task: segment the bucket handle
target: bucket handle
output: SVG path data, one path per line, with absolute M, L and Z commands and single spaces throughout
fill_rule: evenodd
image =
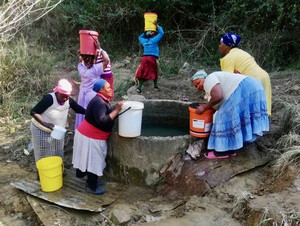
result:
M 98 40 L 94 38 L 92 34 L 89 32 L 89 34 L 93 39 L 95 42 L 98 41 Z
M 127 109 L 117 115 L 117 117 L 121 115 L 127 111 L 131 109 L 131 107 L 128 107 Z

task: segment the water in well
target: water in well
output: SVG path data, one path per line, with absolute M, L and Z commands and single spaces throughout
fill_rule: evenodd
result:
M 157 124 L 146 124 L 146 123 L 142 125 L 141 134 L 141 136 L 158 136 L 162 137 L 173 136 L 180 136 L 189 134 L 189 132 L 188 128 L 183 128 L 183 127 L 167 125 Z

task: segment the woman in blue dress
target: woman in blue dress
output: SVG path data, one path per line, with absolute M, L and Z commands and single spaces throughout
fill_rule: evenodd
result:
M 216 111 L 213 118 L 213 126 L 208 141 L 208 148 L 209 152 L 204 155 L 210 159 L 234 157 L 236 155 L 236 151 L 242 148 L 245 142 L 252 142 L 256 140 L 258 136 L 263 136 L 263 132 L 269 131 L 269 120 L 267 110 L 266 98 L 262 84 L 253 78 L 239 74 L 235 74 L 226 72 L 215 72 L 208 75 L 203 70 L 198 72 L 193 76 L 192 81 L 193 86 L 195 86 L 197 90 L 206 92 L 207 103 L 199 105 L 196 111 L 197 114 L 201 114 L 206 110 L 213 107 Z

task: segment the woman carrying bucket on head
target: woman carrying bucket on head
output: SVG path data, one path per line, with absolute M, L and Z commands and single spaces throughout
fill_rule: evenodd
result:
M 98 41 L 98 33 L 93 31 L 81 30 L 80 33 L 80 61 L 77 66 L 79 74 L 81 79 L 81 83 L 79 92 L 78 97 L 78 103 L 85 108 L 91 100 L 96 94 L 93 90 L 93 84 L 99 79 L 103 76 L 112 83 L 113 81 L 113 76 L 110 70 L 110 61 L 109 57 L 105 51 L 101 49 L 100 43 Z M 75 130 L 83 120 L 84 116 L 76 113 Z
M 32 109 L 30 113 L 33 118 L 32 118 L 30 127 L 35 158 L 36 163 L 40 159 L 49 156 L 57 156 L 64 157 L 64 139 L 57 140 L 51 137 L 51 133 L 54 127 L 57 126 L 65 128 L 67 123 L 67 117 L 69 112 L 69 108 L 71 108 L 77 113 L 85 115 L 85 110 L 82 106 L 78 105 L 76 101 L 70 97 L 72 90 L 72 86 L 70 82 L 65 79 L 61 79 L 51 93 L 46 94 Z
M 141 63 L 136 72 L 135 79 L 137 82 L 137 88 L 136 92 L 141 94 L 142 90 L 142 87 L 143 83 L 147 80 L 153 80 L 155 89 L 158 89 L 157 80 L 158 82 L 158 73 L 157 60 L 159 57 L 159 50 L 158 43 L 162 38 L 164 36 L 164 32 L 162 27 L 157 24 L 156 20 L 155 20 L 151 23 L 154 23 L 154 27 L 152 26 L 153 28 L 145 26 L 145 32 L 141 34 L 138 38 L 143 47 L 143 56 L 141 60 Z M 147 13 L 151 15 L 154 13 Z M 153 30 L 148 30 L 148 29 L 152 29 Z M 145 17 L 147 16 L 145 13 Z
M 123 102 L 121 101 L 117 102 L 115 108 L 111 107 L 109 100 L 112 94 L 112 91 L 108 82 L 103 79 L 99 79 L 93 86 L 93 90 L 97 93 L 87 106 L 85 118 L 81 124 L 80 124 L 75 132 L 73 150 L 73 157 L 72 162 L 73 166 L 76 170 L 76 177 L 82 178 L 87 174 L 87 192 L 98 195 L 106 193 L 103 187 L 104 183 L 99 177 L 103 176 L 103 171 L 106 165 L 105 159 L 107 154 L 107 140 L 112 130 L 114 124 L 114 120 L 118 115 L 121 110 Z
M 208 102 L 198 106 L 196 113 L 201 114 L 211 108 L 216 107 L 212 128 L 209 136 L 207 149 L 212 150 L 204 155 L 205 157 L 211 159 L 226 158 L 235 156 L 238 149 L 242 148 L 245 142 L 254 142 L 258 136 L 263 136 L 263 132 L 269 131 L 269 121 L 266 100 L 263 87 L 260 82 L 253 78 L 238 74 L 223 72 L 215 72 L 208 75 L 203 70 L 196 73 L 192 78 L 192 83 L 195 88 L 200 91 L 206 91 Z

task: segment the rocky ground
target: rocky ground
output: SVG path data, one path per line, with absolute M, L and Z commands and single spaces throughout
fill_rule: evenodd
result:
M 300 225 L 300 178 L 298 168 L 294 165 L 290 165 L 281 175 L 275 174 L 272 164 L 267 164 L 239 174 L 204 194 L 200 196 L 173 196 L 171 191 L 167 195 L 154 188 L 143 188 L 127 185 L 108 183 L 109 189 L 114 190 L 115 194 L 114 200 L 105 206 L 105 210 L 100 213 L 94 213 L 70 209 L 39 199 L 11 186 L 11 182 L 19 181 L 25 178 L 36 180 L 36 174 L 33 154 L 27 146 L 30 140 L 29 127 L 29 120 L 19 125 L 6 119 L 0 119 L 8 126 L 0 128 L 1 137 L 0 141 L 1 147 L 0 165 L 1 169 L 0 186 L 1 190 L 0 203 L 0 225 L 26 226 L 31 225 L 143 225 L 159 225 L 178 226 L 186 225 L 190 226 L 203 225 L 211 226 L 218 225 Z M 130 58 L 126 61 L 114 64 L 115 72 L 116 88 L 124 83 L 131 84 L 116 95 L 116 100 L 126 96 L 135 95 L 135 99 L 164 99 L 187 100 L 193 102 L 199 102 L 200 95 L 191 85 L 190 79 L 191 71 L 186 67 L 175 77 L 169 78 L 161 74 L 159 81 L 159 90 L 154 89 L 152 83 L 148 82 L 144 85 L 142 95 L 136 95 L 135 90 L 133 78 L 135 69 L 129 66 Z M 276 141 L 274 135 L 281 121 L 281 110 L 285 102 L 295 105 L 299 105 L 300 72 L 271 72 L 271 77 L 273 92 L 273 114 L 271 118 L 271 130 L 261 142 L 255 146 L 256 150 L 263 149 L 263 153 L 267 154 L 265 147 L 271 148 Z M 72 147 L 72 134 L 69 134 L 66 149 L 65 166 L 67 171 L 72 171 L 71 163 Z M 234 164 L 244 164 L 238 161 Z

